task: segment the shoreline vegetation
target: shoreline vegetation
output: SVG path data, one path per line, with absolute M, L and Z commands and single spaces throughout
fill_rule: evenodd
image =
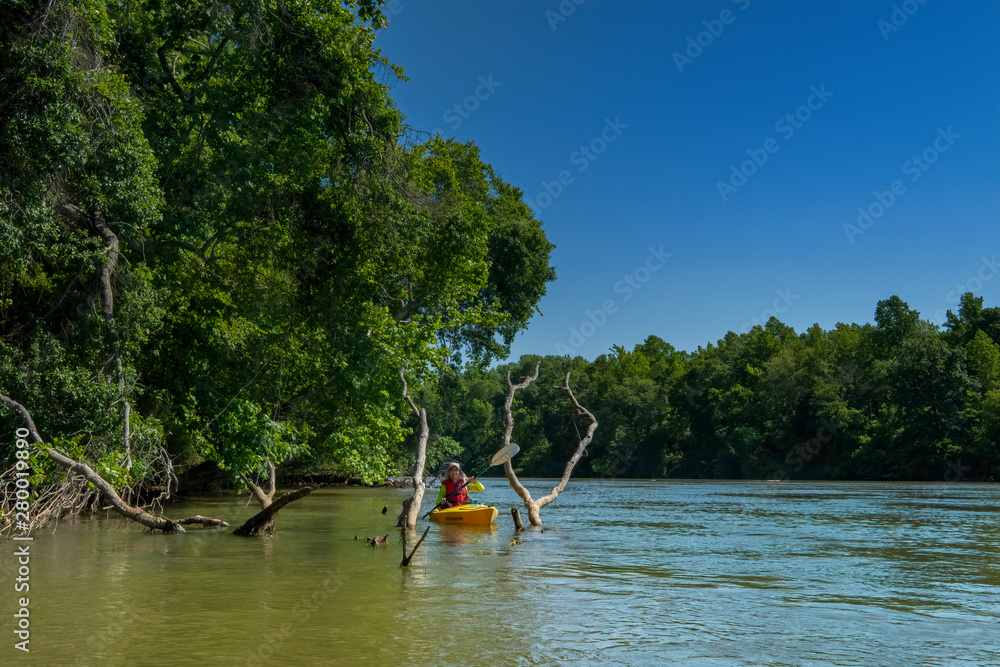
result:
M 839 324 L 828 332 L 815 325 L 801 334 L 774 318 L 741 334 L 733 333 L 692 353 L 680 351 L 653 335 L 629 351 L 619 346 L 591 361 L 578 357 L 524 355 L 519 361 L 487 369 L 471 366 L 435 377 L 413 392 L 419 403 L 426 406 L 431 434 L 428 459 L 432 464 L 455 450 L 454 443 L 467 443 L 474 452 L 499 439 L 503 426 L 504 375 L 525 376 L 540 362 L 541 378 L 517 397 L 513 438 L 521 447 L 517 474 L 556 477 L 578 434 L 569 413 L 554 413 L 560 376 L 572 371 L 577 395 L 602 423 L 573 475 L 580 478 L 766 479 L 960 481 L 997 481 L 1000 477 L 1000 308 L 983 308 L 983 299 L 967 292 L 941 328 L 924 320 L 896 295 L 877 304 L 873 324 Z
M 278 480 L 344 477 L 371 484 L 457 459 L 468 469 L 480 469 L 500 444 L 518 443 L 522 453 L 504 471 L 528 507 L 552 502 L 570 476 L 587 477 L 993 481 L 1000 474 L 1000 311 L 967 292 L 941 328 L 922 319 L 896 295 L 876 304 L 875 323 L 796 332 L 776 319 L 686 353 L 653 335 L 630 351 L 618 346 L 596 359 L 529 355 L 501 365 L 556 276 L 550 239 L 517 186 L 504 180 L 475 144 L 432 136 L 408 124 L 390 95 L 405 73 L 374 45 L 387 20 L 376 1 L 223 6 L 206 0 L 183 3 L 12 0 L 1 8 L 0 76 L 5 86 L 0 108 L 0 247 L 0 534 L 13 532 L 19 506 L 35 511 L 19 530 L 110 505 L 151 528 L 181 533 L 181 523 L 162 517 L 162 508 L 180 488 L 179 474 L 208 462 L 234 487 L 250 493 L 261 508 L 255 530 L 273 531 L 276 510 L 314 489 L 275 497 Z M 536 502 L 516 481 L 518 475 L 561 478 L 562 482 Z
M 432 472 L 454 459 L 477 467 L 477 453 L 499 438 L 516 439 L 524 450 L 516 465 L 518 474 L 539 478 L 557 478 L 570 441 L 579 434 L 571 413 L 552 412 L 559 373 L 575 372 L 581 396 L 610 428 L 597 431 L 574 475 L 582 479 L 886 481 L 995 482 L 1000 471 L 1000 347 L 993 339 L 1000 331 L 998 309 L 983 309 L 981 298 L 965 294 L 957 316 L 949 311 L 946 330 L 931 327 L 897 297 L 879 302 L 875 325 L 841 325 L 828 333 L 815 326 L 801 336 L 775 319 L 740 336 L 733 334 L 692 354 L 679 351 L 653 336 L 630 352 L 618 347 L 591 362 L 581 358 L 524 356 L 520 362 L 488 368 L 472 365 L 429 376 L 411 390 L 425 413 L 425 486 L 441 482 Z M 319 470 L 310 459 L 288 461 L 281 469 L 270 465 L 266 483 L 307 489 L 325 486 L 365 486 L 414 487 L 409 442 L 401 438 L 389 459 L 395 473 L 368 480 L 351 469 Z M 205 460 L 178 473 L 170 465 L 172 484 L 145 479 L 124 488 L 125 503 L 161 507 L 174 496 L 227 490 L 241 493 L 254 481 L 245 475 L 239 480 L 215 461 Z M 62 516 L 106 510 L 101 494 L 70 483 L 73 501 Z M 11 530 L 16 490 L 12 468 L 3 487 L 6 535 Z M 525 384 L 512 406 L 505 392 L 511 374 L 529 374 L 533 365 L 536 382 Z M 42 480 L 42 496 L 61 484 Z M 400 406 L 400 425 L 407 426 Z

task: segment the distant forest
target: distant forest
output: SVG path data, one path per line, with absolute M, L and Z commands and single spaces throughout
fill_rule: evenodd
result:
M 558 387 L 568 370 L 576 397 L 601 423 L 576 475 L 602 478 L 629 477 L 993 481 L 1000 475 L 1000 308 L 983 308 L 983 299 L 967 292 L 962 298 L 957 313 L 949 312 L 943 329 L 923 320 L 896 295 L 877 304 L 874 325 L 840 324 L 828 332 L 817 325 L 800 334 L 774 318 L 744 334 L 733 333 L 692 353 L 680 351 L 653 335 L 630 351 L 618 346 L 591 362 L 580 357 L 524 355 L 518 362 L 487 369 L 471 367 L 435 378 L 415 392 L 417 403 L 427 409 L 431 427 L 431 461 L 488 455 L 503 431 L 502 409 L 507 371 L 516 383 L 541 361 L 541 375 L 529 388 L 516 394 L 514 438 L 523 450 L 514 462 L 521 475 L 558 476 L 577 438 L 571 408 Z

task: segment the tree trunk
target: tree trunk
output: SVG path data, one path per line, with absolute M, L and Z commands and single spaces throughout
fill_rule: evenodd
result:
M 403 557 L 400 565 L 404 567 L 408 566 L 417 550 L 424 540 L 430 529 L 430 526 L 428 526 L 408 556 L 406 553 L 406 532 L 403 533 L 403 539 L 402 543 L 403 553 Z
M 568 483 L 575 467 L 589 445 L 598 426 L 598 422 L 592 413 L 580 405 L 573 394 L 569 384 L 570 373 L 566 372 L 562 388 L 567 394 L 574 407 L 574 412 L 576 416 L 586 417 L 589 423 L 585 436 L 579 441 L 576 449 L 564 468 L 564 472 L 557 486 L 553 488 L 551 492 L 537 501 L 539 509 L 552 502 L 556 499 L 560 492 L 564 490 Z
M 429 429 L 426 411 L 422 408 L 418 410 L 412 399 L 408 395 L 408 389 L 405 377 L 404 370 L 399 371 L 403 389 L 402 393 L 403 397 L 419 420 L 419 432 L 416 447 L 416 460 L 412 478 L 414 491 L 410 498 L 404 500 L 402 511 L 397 519 L 397 527 L 409 530 L 415 529 L 420 510 L 425 489 L 425 479 L 426 451 L 429 434 Z
M 102 311 L 107 327 L 112 346 L 112 351 L 123 414 L 123 440 L 126 469 L 131 469 L 130 428 L 131 405 L 127 399 L 128 394 L 121 355 L 120 339 L 114 317 L 114 303 L 112 277 L 116 269 L 120 253 L 119 239 L 109 227 L 100 207 L 96 207 L 90 216 L 74 204 L 63 203 L 56 207 L 56 211 L 67 218 L 73 220 L 101 238 L 107 251 L 107 257 L 100 269 L 99 278 Z
M 509 483 L 523 501 L 528 512 L 529 524 L 534 527 L 541 527 L 540 509 L 555 500 L 568 483 L 574 469 L 590 443 L 598 425 L 596 418 L 587 410 L 581 406 L 573 394 L 569 384 L 570 373 L 567 371 L 562 388 L 567 394 L 574 407 L 574 415 L 587 417 L 589 424 L 587 433 L 579 442 L 575 451 L 567 463 L 559 483 L 545 496 L 537 500 L 533 499 L 530 493 L 519 481 L 510 462 L 505 462 L 504 469 Z M 511 384 L 509 370 L 506 377 L 507 393 L 504 405 L 505 429 L 502 446 L 509 446 L 513 428 L 512 398 L 517 390 L 525 388 L 538 378 L 540 363 L 538 361 L 533 375 L 525 377 L 520 384 Z
M 206 517 L 200 515 L 196 515 L 184 519 L 178 520 L 177 523 L 183 525 L 199 524 L 208 527 L 220 527 L 224 528 L 229 526 L 229 524 L 223 520 Z
M 123 406 L 123 439 L 126 469 L 131 469 L 130 432 L 130 419 L 131 407 L 128 401 L 118 333 L 114 318 L 113 291 L 111 281 L 112 276 L 116 268 L 119 256 L 119 240 L 108 226 L 100 208 L 96 208 L 91 218 L 91 228 L 104 242 L 108 252 L 108 256 L 99 273 L 101 290 L 102 310 L 108 329 L 111 341 L 121 402 Z
M 540 517 L 540 505 L 536 502 L 525 503 L 528 510 L 529 524 L 535 527 L 540 527 L 543 525 Z
M 515 526 L 515 530 L 518 532 L 523 530 L 523 524 L 521 519 L 520 514 L 517 508 L 511 508 L 511 512 L 512 516 Z
M 255 536 L 262 533 L 273 534 L 275 529 L 274 524 L 275 515 L 284 505 L 301 498 L 312 492 L 315 488 L 307 486 L 281 496 L 276 500 L 268 504 L 259 512 L 248 520 L 232 533 L 239 536 Z
M 234 531 L 234 535 L 245 536 L 254 536 L 264 533 L 269 535 L 275 533 L 275 515 L 285 504 L 301 498 L 313 491 L 314 487 L 308 486 L 280 496 L 277 500 L 273 500 L 276 489 L 276 470 L 274 464 L 267 459 L 268 476 L 267 489 L 262 488 L 259 484 L 254 483 L 245 473 L 239 475 L 263 509 Z
M 540 360 L 536 365 L 533 375 L 527 376 L 518 384 L 513 384 L 510 379 L 510 370 L 506 375 L 507 391 L 504 404 L 505 429 L 502 441 L 502 447 L 508 446 L 512 437 L 513 425 L 512 401 L 516 391 L 527 387 L 538 378 L 540 367 Z M 505 474 L 512 487 L 524 503 L 529 512 L 529 520 L 532 525 L 541 525 L 540 519 L 537 524 L 532 519 L 531 509 L 534 502 L 529 491 L 519 481 L 513 469 L 511 462 L 508 460 L 504 465 Z M 535 512 L 537 516 L 537 507 Z

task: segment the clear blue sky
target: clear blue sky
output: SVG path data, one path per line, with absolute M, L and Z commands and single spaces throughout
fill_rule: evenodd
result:
M 1000 2 L 765 2 L 754 0 L 733 2 L 461 1 L 392 0 L 387 8 L 390 24 L 377 41 L 389 62 L 402 66 L 410 81 L 397 84 L 392 95 L 413 127 L 476 143 L 505 179 L 523 189 L 553 244 L 557 275 L 527 331 L 518 336 L 511 355 L 573 353 L 592 359 L 616 344 L 630 348 L 654 333 L 679 349 L 693 350 L 772 313 L 800 332 L 817 322 L 827 330 L 842 322 L 871 322 L 877 301 L 897 294 L 926 319 L 938 320 L 964 290 L 984 296 L 988 307 L 1000 301 L 1000 172 Z M 871 214 L 858 223 L 859 206 Z

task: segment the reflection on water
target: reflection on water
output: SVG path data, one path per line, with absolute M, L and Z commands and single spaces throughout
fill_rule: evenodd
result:
M 681 664 L 704 665 L 907 664 L 1000 664 L 999 487 L 988 485 L 793 483 L 575 482 L 544 512 L 545 531 L 528 530 L 516 542 L 508 508 L 520 504 L 512 491 L 497 479 L 488 481 L 483 498 L 500 508 L 499 525 L 490 529 L 434 524 L 408 569 L 398 567 L 403 553 L 393 513 L 381 515 L 382 505 L 395 506 L 407 493 L 399 489 L 323 489 L 281 511 L 274 538 L 242 539 L 223 531 L 194 529 L 182 536 L 151 535 L 108 518 L 70 523 L 34 536 L 31 566 L 32 665 L 424 665 Z M 172 515 L 205 514 L 241 519 L 254 512 L 242 499 L 207 499 L 169 508 Z M 0 613 L 7 619 L 15 601 L 10 569 L 0 566 Z M 29 664 L 8 639 L 0 648 L 0 664 Z M 363 537 L 390 533 L 388 547 L 370 548 Z M 5 542 L 0 563 L 9 564 L 13 547 Z M 527 483 L 536 496 L 544 483 Z

